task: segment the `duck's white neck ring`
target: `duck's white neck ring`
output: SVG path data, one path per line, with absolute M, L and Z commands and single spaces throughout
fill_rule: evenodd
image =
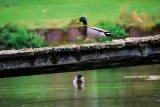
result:
M 88 25 L 84 25 L 82 26 L 86 26 Z

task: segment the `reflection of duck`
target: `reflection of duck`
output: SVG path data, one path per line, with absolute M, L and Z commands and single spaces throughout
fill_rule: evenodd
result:
M 83 23 L 82 34 L 87 37 L 88 37 L 88 40 L 85 41 L 87 41 L 91 39 L 96 39 L 96 40 L 104 37 L 109 36 L 112 34 L 110 31 L 106 31 L 106 30 L 95 27 L 88 27 L 87 23 L 87 19 L 84 17 L 80 17 L 80 19 L 74 23 L 77 23 L 82 22 Z
M 84 84 L 85 80 L 84 76 L 80 74 L 78 74 L 73 80 L 73 84 L 76 89 L 83 89 L 84 88 Z

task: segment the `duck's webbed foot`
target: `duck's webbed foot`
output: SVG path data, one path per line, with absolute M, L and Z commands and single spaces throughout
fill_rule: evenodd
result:
M 88 42 L 92 39 L 88 38 L 87 38 L 83 41 L 86 42 Z
M 85 39 L 84 42 L 90 42 L 92 39 L 94 42 L 98 42 L 98 40 L 94 38 L 89 37 Z

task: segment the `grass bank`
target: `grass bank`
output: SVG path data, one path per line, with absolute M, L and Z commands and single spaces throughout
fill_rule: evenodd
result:
M 160 18 L 159 12 L 160 10 L 160 1 L 154 0 L 102 0 L 31 0 L 0 0 L 0 25 L 2 25 L 8 23 L 15 23 L 21 25 L 25 25 L 31 28 L 39 27 L 43 27 L 47 28 L 52 27 L 57 28 L 61 28 L 65 26 L 73 19 L 77 19 L 81 16 L 85 16 L 88 18 L 88 22 L 91 27 L 93 25 L 100 21 L 109 21 L 114 23 L 121 22 L 120 15 L 122 11 L 122 7 L 125 7 L 125 11 L 131 12 L 137 9 L 136 13 L 141 13 L 146 14 L 152 16 L 154 16 L 155 20 Z

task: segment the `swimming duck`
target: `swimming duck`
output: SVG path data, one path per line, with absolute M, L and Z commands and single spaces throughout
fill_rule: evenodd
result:
M 73 84 L 76 89 L 83 89 L 84 87 L 85 79 L 83 75 L 82 74 L 78 74 L 73 80 Z
M 74 22 L 77 23 L 83 22 L 81 23 L 83 23 L 82 32 L 83 35 L 89 39 L 85 40 L 86 41 L 91 40 L 95 40 L 106 37 L 106 36 L 110 36 L 112 33 L 109 31 L 95 27 L 88 27 L 87 19 L 84 17 L 80 17 L 78 21 Z

